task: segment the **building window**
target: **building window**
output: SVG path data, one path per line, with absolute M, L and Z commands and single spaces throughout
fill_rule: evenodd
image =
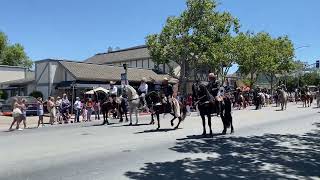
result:
M 142 63 L 143 67 L 142 68 L 148 69 L 149 68 L 148 65 L 148 59 L 144 59 L 146 60 L 143 60 L 143 65 Z
M 142 68 L 143 64 L 143 61 L 141 60 L 137 60 L 137 66 L 135 67 L 140 68 Z
M 149 67 L 148 65 L 149 69 L 154 69 L 155 67 L 155 66 L 154 62 L 150 59 L 149 60 Z

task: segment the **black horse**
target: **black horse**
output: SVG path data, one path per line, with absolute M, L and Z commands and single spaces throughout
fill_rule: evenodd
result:
M 128 105 L 127 102 L 126 97 L 122 97 L 124 98 L 120 98 L 120 102 L 110 101 L 112 100 L 105 99 L 101 106 L 101 111 L 103 115 L 103 125 L 108 124 L 108 125 L 110 124 L 108 120 L 108 114 L 113 111 L 115 112 L 119 112 L 120 121 L 118 122 L 123 122 L 123 117 L 124 115 L 127 123 L 128 121 L 128 115 L 127 117 L 128 107 L 127 109 Z
M 151 113 L 151 120 L 150 124 L 154 124 L 154 117 L 158 118 L 157 119 L 158 125 L 157 129 L 160 129 L 160 114 L 171 114 L 173 117 L 170 122 L 171 122 L 171 126 L 174 126 L 174 120 L 178 118 L 179 122 L 178 123 L 174 128 L 175 129 L 179 128 L 180 123 L 185 119 L 187 113 L 186 106 L 181 103 L 182 102 L 179 103 L 180 109 L 180 114 L 179 116 L 175 115 L 178 114 L 175 112 L 177 107 L 174 105 L 165 100 L 161 96 L 158 92 L 154 91 L 152 91 L 146 95 L 146 101 L 149 109 Z
M 206 116 L 208 120 L 208 124 L 211 136 L 213 135 L 212 131 L 211 122 L 211 115 L 215 113 L 219 114 L 221 117 L 224 127 L 222 134 L 225 134 L 228 127 L 230 127 L 231 122 L 229 121 L 232 121 L 231 112 L 230 113 L 230 117 L 227 109 L 227 113 L 225 113 L 226 107 L 229 107 L 229 106 L 225 106 L 224 102 L 222 101 L 217 101 L 216 98 L 211 95 L 205 85 L 200 83 L 197 83 L 192 86 L 194 105 L 198 107 L 202 121 L 203 129 L 203 134 L 205 137 L 206 133 Z M 228 104 L 229 103 L 231 109 L 231 102 L 229 98 Z M 219 108 L 216 107 L 219 106 Z

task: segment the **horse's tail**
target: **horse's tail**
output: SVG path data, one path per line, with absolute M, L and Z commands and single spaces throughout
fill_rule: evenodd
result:
M 181 117 L 182 121 L 184 121 L 187 115 L 187 109 L 185 104 L 183 103 L 181 111 Z

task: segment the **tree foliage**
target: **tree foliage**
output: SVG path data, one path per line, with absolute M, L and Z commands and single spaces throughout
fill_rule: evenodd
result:
M 174 61 L 181 66 L 180 79 L 182 83 L 191 76 L 191 67 L 196 67 L 200 64 L 206 63 L 215 67 L 217 63 L 213 63 L 213 59 L 217 60 L 220 56 L 225 58 L 225 54 L 219 52 L 224 50 L 219 47 L 219 45 L 223 44 L 223 40 L 229 38 L 232 32 L 237 32 L 239 28 L 239 24 L 237 19 L 227 12 L 218 12 L 216 8 L 218 4 L 213 0 L 187 0 L 187 6 L 186 10 L 182 12 L 180 16 L 172 17 L 168 18 L 162 30 L 159 34 L 154 34 L 147 36 L 146 41 L 151 56 L 156 63 L 160 64 L 169 63 L 170 61 Z M 217 54 L 213 53 L 214 51 L 218 52 Z
M 249 80 L 248 84 L 253 86 L 257 79 L 258 75 L 263 73 L 269 80 L 273 86 L 276 75 L 289 73 L 298 66 L 293 62 L 294 54 L 293 44 L 288 36 L 274 37 L 265 32 L 254 33 L 249 31 L 239 33 L 239 21 L 228 12 L 219 12 L 217 9 L 217 4 L 215 0 L 187 0 L 187 8 L 179 16 L 169 17 L 166 22 L 161 32 L 157 34 L 152 34 L 146 37 L 146 42 L 152 59 L 158 64 L 168 64 L 173 61 L 177 63 L 181 67 L 180 82 L 185 83 L 185 80 L 189 78 L 193 71 L 194 75 L 198 67 L 205 67 L 219 74 L 223 82 L 232 64 L 239 64 L 239 71 L 245 79 Z
M 8 41 L 7 36 L 2 32 L 0 32 L 0 64 L 2 65 L 17 66 L 21 66 L 25 67 L 30 68 L 32 67 L 33 63 L 28 57 L 25 52 L 24 47 L 20 44 L 9 44 Z

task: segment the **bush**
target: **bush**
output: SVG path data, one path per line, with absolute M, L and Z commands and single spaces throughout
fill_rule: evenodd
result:
M 39 97 L 43 98 L 43 96 L 42 92 L 38 91 L 33 91 L 32 94 L 31 92 L 29 96 L 36 97 L 34 98 L 39 98 Z
M 2 99 L 6 100 L 8 97 L 8 95 L 6 91 L 0 90 L 0 99 Z

